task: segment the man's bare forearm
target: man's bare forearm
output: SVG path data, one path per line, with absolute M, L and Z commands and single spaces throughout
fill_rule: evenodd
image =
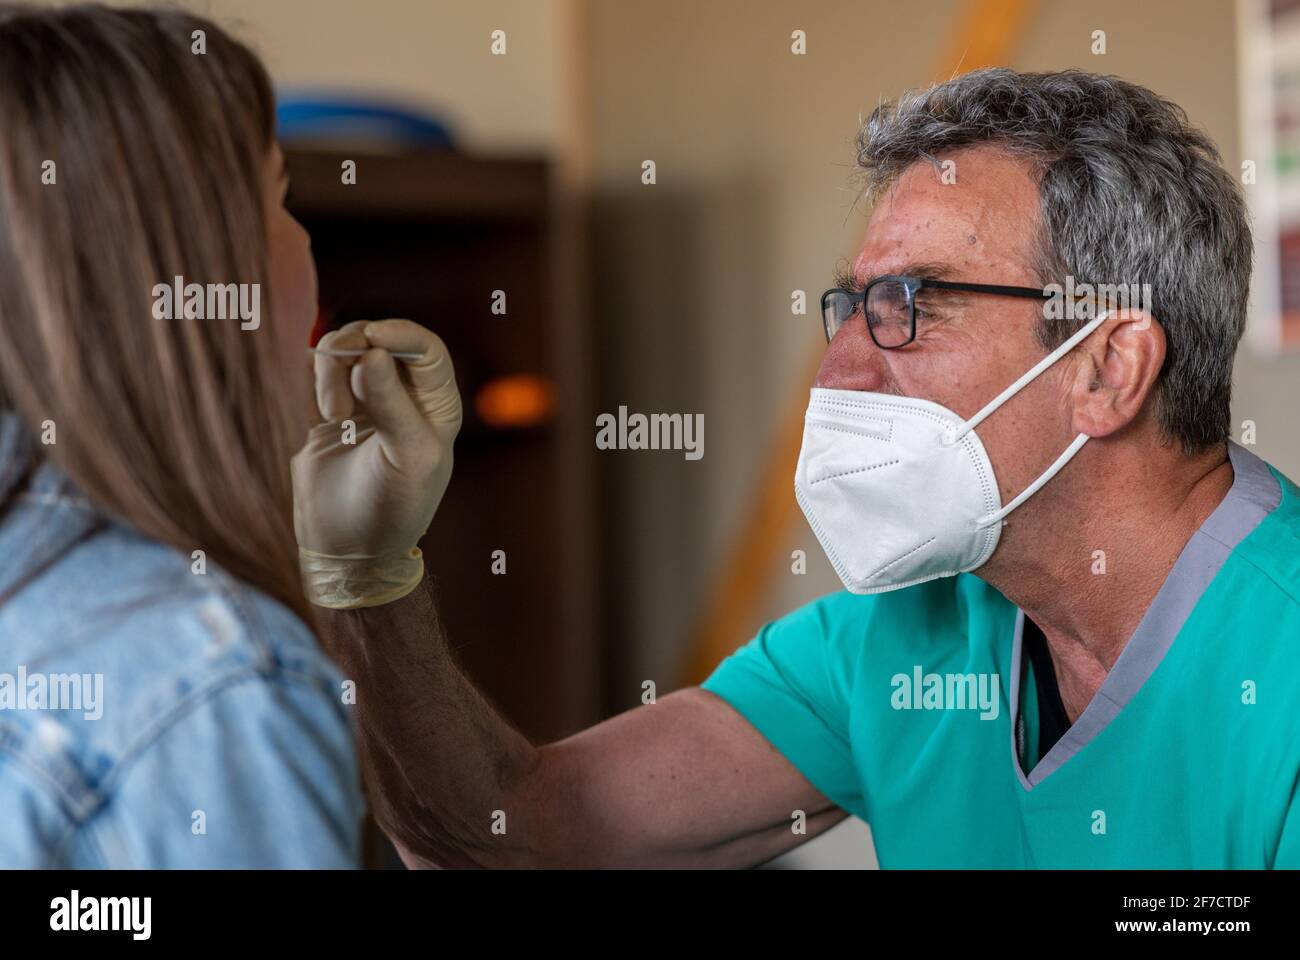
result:
M 356 686 L 363 767 L 376 819 L 408 860 L 446 866 L 497 866 L 537 862 L 538 851 L 528 842 L 527 812 L 517 801 L 516 788 L 538 764 L 538 751 L 501 717 L 460 671 L 447 644 L 427 579 L 406 598 L 382 606 L 346 611 L 320 610 L 318 620 L 322 640 Z
M 618 715 L 556 743 L 536 748 L 502 718 L 458 669 L 442 631 L 428 585 L 389 605 L 355 611 L 321 611 L 321 638 L 356 684 L 363 767 L 375 816 L 410 866 L 722 867 L 760 864 L 838 822 L 845 814 L 820 794 L 752 725 L 720 698 L 697 688 L 687 688 Z M 807 833 L 793 834 L 790 819 L 800 810 L 807 814 Z

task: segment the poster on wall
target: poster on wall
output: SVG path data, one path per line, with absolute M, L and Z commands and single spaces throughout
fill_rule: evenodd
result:
M 1251 310 L 1246 336 L 1257 350 L 1267 354 L 1300 349 L 1300 0 L 1238 0 L 1242 165 L 1241 178 L 1253 220 L 1255 243 L 1255 265 Z

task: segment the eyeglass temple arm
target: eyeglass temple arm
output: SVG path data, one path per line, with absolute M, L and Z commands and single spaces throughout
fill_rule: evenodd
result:
M 928 287 L 958 291 L 979 292 L 1039 299 L 1052 299 L 1055 295 L 1047 292 L 1040 288 L 1007 285 L 966 283 L 932 280 L 926 280 L 922 282 L 922 287 Z
M 1046 291 L 1044 289 L 1019 286 L 984 284 L 977 284 L 932 280 L 924 280 L 921 286 L 960 291 L 981 292 L 1046 300 L 1054 299 L 1064 295 Z M 1097 309 L 1104 306 L 1096 296 L 1087 294 L 1073 293 L 1074 303 L 1087 302 Z

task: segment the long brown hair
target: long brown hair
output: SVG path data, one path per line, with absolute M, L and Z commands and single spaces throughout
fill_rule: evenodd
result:
M 0 6 L 0 393 L 33 433 L 44 420 L 54 421 L 57 441 L 42 450 L 107 514 L 187 554 L 194 550 L 311 620 L 298 572 L 288 466 L 295 439 L 290 399 L 278 388 L 273 316 L 256 331 L 241 330 L 239 320 L 155 319 L 153 287 L 179 276 L 201 283 L 257 283 L 270 303 L 262 172 L 274 138 L 274 101 L 269 77 L 254 54 L 211 22 L 183 12 L 79 6 L 54 10 Z

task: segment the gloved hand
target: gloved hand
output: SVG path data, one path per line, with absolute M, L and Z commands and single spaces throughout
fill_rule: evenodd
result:
M 359 359 L 315 355 L 316 399 L 323 422 L 310 431 L 306 445 L 292 460 L 295 528 L 307 597 L 313 604 L 338 609 L 351 609 L 388 603 L 408 594 L 423 578 L 423 559 L 417 543 L 428 527 L 449 482 L 453 463 L 453 443 L 463 417 L 451 359 L 441 338 L 409 320 L 357 321 L 323 337 L 319 349 L 366 350 Z M 421 360 L 397 361 L 392 352 L 419 353 Z M 355 423 L 355 443 L 346 443 L 348 421 Z

